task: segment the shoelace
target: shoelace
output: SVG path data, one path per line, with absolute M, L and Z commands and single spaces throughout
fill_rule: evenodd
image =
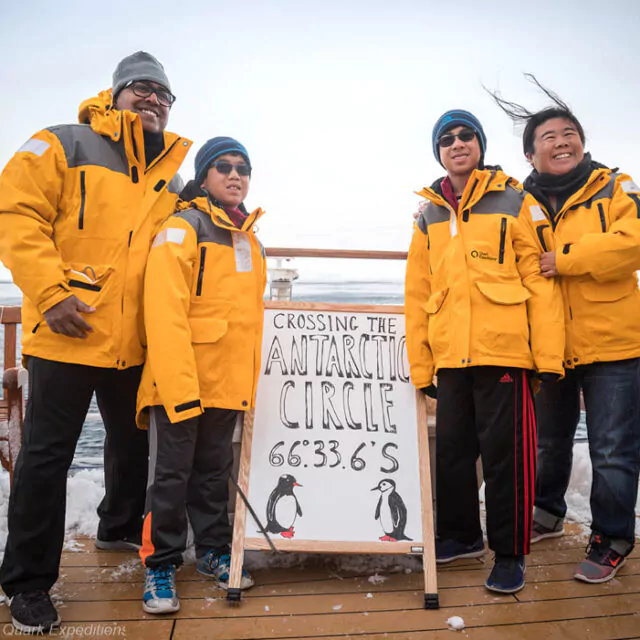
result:
M 208 567 L 212 570 L 223 564 L 230 565 L 230 554 L 225 554 L 219 555 L 213 552 L 207 555 L 206 562 Z
M 152 571 L 151 576 L 151 581 L 155 590 L 165 590 L 163 589 L 171 590 L 173 587 L 173 568 L 168 568 L 164 569 L 160 568 Z
M 613 558 L 613 550 L 605 545 L 601 536 L 596 533 L 589 542 L 586 548 L 586 553 L 589 558 L 595 561 L 599 564 L 606 562 L 611 562 Z

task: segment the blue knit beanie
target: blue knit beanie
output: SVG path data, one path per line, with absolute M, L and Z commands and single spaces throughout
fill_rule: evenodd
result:
M 446 131 L 459 126 L 465 126 L 476 132 L 479 142 L 481 150 L 481 164 L 482 166 L 487 144 L 487 139 L 481 124 L 474 115 L 467 111 L 459 109 L 454 109 L 446 112 L 438 119 L 433 129 L 432 138 L 433 152 L 438 162 L 442 165 L 438 143 L 439 140 Z
M 216 137 L 207 141 L 198 151 L 195 160 L 195 180 L 198 185 L 202 183 L 209 168 L 214 160 L 222 155 L 229 153 L 238 153 L 242 155 L 251 168 L 251 165 L 246 148 L 240 143 L 234 139 L 229 137 Z

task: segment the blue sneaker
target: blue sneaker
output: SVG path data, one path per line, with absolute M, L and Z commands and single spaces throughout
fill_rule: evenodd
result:
M 495 559 L 494 566 L 484 586 L 489 590 L 498 593 L 509 594 L 516 593 L 524 587 L 525 583 L 524 576 L 526 567 L 524 555 L 514 556 L 509 556 L 496 554 Z
M 180 608 L 175 585 L 175 577 L 176 567 L 171 564 L 153 568 L 146 568 L 145 573 L 145 585 L 143 599 L 143 610 L 148 613 L 153 614 L 159 614 L 177 612 Z
M 229 553 L 218 553 L 214 550 L 210 550 L 203 556 L 197 559 L 197 563 L 196 568 L 199 573 L 214 579 L 218 586 L 224 589 L 228 589 L 229 585 L 229 579 L 231 558 Z M 242 569 L 240 589 L 247 589 L 253 586 L 255 582 L 250 574 L 246 570 Z
M 446 540 L 436 539 L 436 564 L 445 564 L 458 559 L 469 558 L 477 558 L 484 555 L 484 543 L 481 537 L 477 541 L 472 544 L 463 543 L 450 539 Z

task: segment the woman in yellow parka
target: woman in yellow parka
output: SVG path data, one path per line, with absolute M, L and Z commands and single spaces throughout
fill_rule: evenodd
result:
M 194 531 L 198 571 L 212 578 L 225 589 L 229 581 L 231 530 L 227 514 L 228 484 L 233 458 L 231 444 L 238 413 L 253 407 L 260 363 L 266 266 L 263 248 L 255 234 L 255 223 L 263 213 L 259 208 L 249 214 L 243 204 L 249 188 L 251 166 L 246 148 L 231 137 L 219 137 L 209 140 L 196 154 L 195 179 L 184 188 L 177 212 L 165 222 L 153 243 L 146 270 L 144 295 L 147 356 L 138 398 L 138 423 L 149 428 L 150 449 L 149 484 L 140 556 L 147 570 L 143 606 L 147 613 L 167 613 L 180 609 L 175 586 L 175 570 L 181 563 L 187 535 L 187 515 Z M 252 587 L 253 579 L 243 571 L 241 588 Z
M 592 584 L 611 580 L 634 547 L 636 522 L 635 509 L 640 471 L 640 294 L 636 272 L 640 267 L 640 189 L 630 176 L 596 162 L 584 151 L 585 134 L 581 123 L 561 99 L 529 76 L 554 104 L 536 113 L 496 96 L 497 102 L 514 120 L 526 123 L 523 135 L 524 152 L 533 169 L 523 186 L 538 199 L 557 246 L 541 255 L 541 274 L 560 283 L 564 302 L 566 335 L 565 365 L 567 377 L 559 383 L 542 389 L 536 398 L 539 429 L 539 467 L 536 485 L 532 542 L 562 535 L 567 506 L 565 499 L 571 472 L 574 436 L 580 417 L 580 392 L 585 396 L 586 420 L 593 477 L 591 493 L 592 533 L 586 557 L 577 567 L 573 578 Z

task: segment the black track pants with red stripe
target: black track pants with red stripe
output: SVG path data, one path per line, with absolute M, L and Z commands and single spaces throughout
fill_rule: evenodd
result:
M 481 537 L 476 466 L 477 456 L 481 455 L 485 484 L 488 544 L 494 552 L 506 555 L 529 554 L 537 452 L 536 426 L 529 371 L 517 368 L 485 366 L 464 369 L 441 369 L 438 373 L 438 400 L 436 414 L 436 485 L 437 531 L 440 540 L 450 539 L 471 544 Z

